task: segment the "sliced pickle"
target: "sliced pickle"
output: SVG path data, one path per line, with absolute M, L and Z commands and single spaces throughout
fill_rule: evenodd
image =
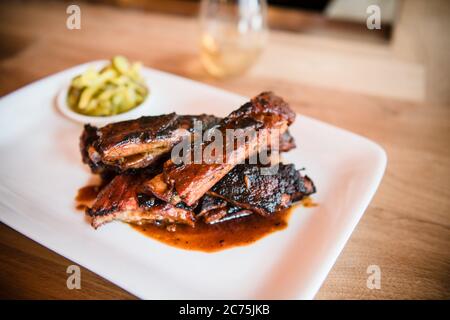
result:
M 109 116 L 125 112 L 134 108 L 143 102 L 146 98 L 149 91 L 143 79 L 140 74 L 141 64 L 137 63 L 130 64 L 128 60 L 122 56 L 117 56 L 111 59 L 111 64 L 104 67 L 99 71 L 90 68 L 80 75 L 73 78 L 68 92 L 67 101 L 68 105 L 75 111 L 79 113 L 94 116 Z

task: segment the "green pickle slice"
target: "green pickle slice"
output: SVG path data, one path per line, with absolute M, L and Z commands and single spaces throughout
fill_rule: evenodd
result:
M 118 114 L 129 111 L 139 105 L 147 98 L 149 91 L 145 84 L 144 80 L 140 74 L 141 64 L 137 63 L 131 64 L 124 56 L 116 56 L 111 59 L 111 63 L 100 70 L 100 71 L 90 68 L 80 75 L 73 78 L 67 96 L 67 102 L 70 108 L 76 112 L 81 114 L 93 116 L 109 116 Z

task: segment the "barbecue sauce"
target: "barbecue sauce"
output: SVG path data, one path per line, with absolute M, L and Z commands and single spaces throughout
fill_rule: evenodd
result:
M 289 218 L 292 208 L 279 212 L 269 217 L 265 217 L 255 214 L 245 217 L 240 218 L 211 225 L 206 224 L 201 221 L 197 222 L 196 226 L 192 227 L 184 225 L 176 225 L 176 231 L 169 231 L 167 228 L 151 224 L 137 225 L 131 225 L 134 229 L 151 238 L 169 245 L 182 249 L 209 252 L 213 252 L 237 246 L 241 246 L 250 244 L 273 232 L 281 230 L 287 227 Z
M 148 237 L 177 248 L 207 252 L 214 252 L 238 246 L 248 245 L 274 232 L 282 230 L 287 227 L 289 218 L 294 207 L 276 213 L 268 217 L 263 217 L 256 214 L 240 218 L 211 225 L 207 224 L 202 221 L 198 221 L 195 227 L 184 225 L 161 226 L 153 224 L 129 224 L 132 228 Z M 91 206 L 104 184 L 96 185 L 89 185 L 79 189 L 76 198 L 76 208 L 83 211 Z M 309 197 L 305 197 L 298 205 L 306 207 L 312 207 L 317 205 Z
M 86 208 L 90 207 L 93 202 L 96 198 L 102 187 L 102 185 L 89 185 L 79 189 L 77 195 L 75 199 L 76 203 L 76 209 L 79 210 L 83 210 L 83 212 Z
M 79 189 L 75 198 L 76 206 L 75 204 L 76 209 L 84 211 L 88 208 L 91 207 L 100 191 L 112 180 L 112 177 L 104 177 L 100 179 L 96 178 L 91 181 L 90 180 L 90 184 Z

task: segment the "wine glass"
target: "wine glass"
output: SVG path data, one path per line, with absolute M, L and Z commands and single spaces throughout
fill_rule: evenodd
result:
M 201 36 L 201 59 L 204 66 L 211 75 L 221 78 L 240 74 L 249 68 L 257 59 L 265 45 L 267 33 L 266 17 L 267 11 L 267 4 L 265 0 L 203 0 L 201 3 L 200 14 Z

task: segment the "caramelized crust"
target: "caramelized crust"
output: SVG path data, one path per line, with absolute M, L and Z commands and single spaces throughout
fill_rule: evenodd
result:
M 258 165 L 242 164 L 238 165 L 216 184 L 211 189 L 208 194 L 222 199 L 239 207 L 248 209 L 262 215 L 269 215 L 289 207 L 295 202 L 315 192 L 315 187 L 311 180 L 306 176 L 302 176 L 300 172 L 296 170 L 293 164 L 285 165 L 280 163 L 275 167 L 269 168 Z M 263 169 L 274 174 L 264 174 Z
M 105 170 L 114 170 L 118 172 L 122 172 L 131 169 L 137 169 L 146 167 L 156 162 L 169 153 L 174 145 L 179 142 L 186 136 L 192 134 L 195 121 L 201 121 L 204 129 L 206 129 L 219 122 L 219 118 L 210 115 L 188 116 L 179 116 L 174 113 L 166 115 L 141 117 L 137 119 L 113 123 L 100 128 L 87 125 L 80 139 L 80 145 L 83 161 L 89 165 L 94 173 L 99 173 Z
M 80 148 L 83 160 L 94 173 L 100 173 L 109 182 L 100 192 L 91 208 L 86 210 L 94 228 L 111 221 L 118 220 L 136 224 L 149 223 L 166 225 L 183 224 L 194 227 L 199 220 L 210 225 L 255 214 L 268 216 L 287 208 L 296 202 L 316 191 L 314 184 L 307 176 L 303 176 L 291 163 L 287 165 L 280 163 L 273 167 L 256 164 L 244 164 L 244 160 L 276 146 L 277 151 L 285 152 L 295 148 L 294 138 L 289 134 L 288 127 L 295 120 L 295 114 L 284 100 L 270 92 L 263 92 L 222 119 L 210 115 L 180 116 L 173 113 L 165 115 L 142 117 L 138 119 L 110 124 L 101 128 L 86 125 L 80 140 Z M 177 164 L 167 159 L 173 147 L 187 136 L 193 137 L 195 121 L 202 121 L 203 130 L 213 127 L 217 128 L 225 143 L 221 163 L 185 163 Z M 228 142 L 227 129 L 239 130 L 237 134 Z M 202 142 L 200 149 L 202 155 L 211 142 Z M 275 146 L 271 146 L 274 137 L 280 140 Z
M 115 177 L 98 195 L 92 207 L 87 209 L 86 214 L 92 218 L 91 222 L 93 227 L 96 228 L 105 223 L 115 220 L 119 220 L 132 223 L 162 223 L 166 224 L 179 223 L 194 226 L 195 219 L 192 210 L 189 208 L 171 205 L 151 196 L 139 194 L 140 185 L 145 177 L 145 175 L 137 174 L 122 174 Z
M 221 132 L 223 141 L 227 142 L 226 129 L 240 129 L 240 135 L 246 138 L 243 143 L 236 143 L 237 137 L 233 144 L 232 148 L 225 146 L 222 163 L 190 163 L 178 165 L 171 165 L 169 159 L 169 164 L 165 166 L 163 176 L 145 182 L 145 189 L 164 200 L 175 204 L 182 201 L 189 205 L 193 205 L 215 184 L 231 170 L 237 164 L 242 162 L 247 158 L 269 147 L 274 134 L 283 134 L 294 120 L 295 114 L 283 100 L 272 93 L 265 92 L 257 96 L 222 120 L 216 128 Z M 202 144 L 202 155 L 204 150 L 207 144 Z M 165 190 L 161 194 L 160 190 Z

